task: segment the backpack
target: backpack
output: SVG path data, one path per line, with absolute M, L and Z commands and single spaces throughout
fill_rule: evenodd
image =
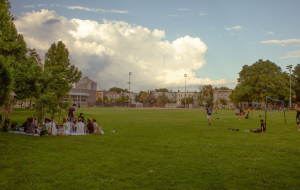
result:
M 211 108 L 208 108 L 207 113 L 207 114 L 211 114 L 212 112 Z

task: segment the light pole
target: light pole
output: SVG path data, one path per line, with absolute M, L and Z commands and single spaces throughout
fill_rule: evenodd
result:
M 129 83 L 128 81 L 129 87 L 129 94 L 130 92 L 130 83 L 131 85 L 130 79 L 130 75 L 132 75 L 132 72 L 129 72 Z M 130 108 L 131 106 L 131 98 L 130 100 Z
M 291 73 L 292 65 L 288 65 L 287 67 L 286 65 L 286 70 L 287 68 L 290 72 L 290 97 L 289 102 L 290 110 L 292 108 L 291 99 Z
M 184 74 L 185 80 L 185 109 L 186 107 L 186 80 L 187 74 Z

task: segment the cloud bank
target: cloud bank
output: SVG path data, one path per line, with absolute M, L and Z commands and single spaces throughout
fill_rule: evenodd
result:
M 202 84 L 222 85 L 227 83 L 226 79 L 216 80 L 197 78 L 195 72 L 205 64 L 205 58 L 207 47 L 203 41 L 199 38 L 194 38 L 187 36 L 179 38 L 171 42 L 162 40 L 165 38 L 165 32 L 157 29 L 151 31 L 146 27 L 131 25 L 125 22 L 119 21 L 111 21 L 103 20 L 103 24 L 92 20 L 68 19 L 57 14 L 53 11 L 43 9 L 39 12 L 25 13 L 22 17 L 18 17 L 15 22 L 18 31 L 22 31 L 27 45 L 31 48 L 36 48 L 40 54 L 42 58 L 52 43 L 61 40 L 64 42 L 69 50 L 71 63 L 75 65 L 83 71 L 83 75 L 89 77 L 98 83 L 98 89 L 107 89 L 113 86 L 126 88 L 128 80 L 128 72 L 132 72 L 131 80 L 132 84 L 131 87 L 134 91 L 145 90 L 163 87 L 171 88 L 184 86 L 184 74 L 188 74 L 187 81 L 187 86 L 196 86 Z
M 300 50 L 296 51 L 290 52 L 286 52 L 288 53 L 286 56 L 280 57 L 281 59 L 286 58 L 295 58 L 300 57 Z
M 288 46 L 300 46 L 300 39 L 289 39 L 285 40 L 273 40 L 261 41 L 261 43 L 264 43 L 269 45 L 273 45 Z

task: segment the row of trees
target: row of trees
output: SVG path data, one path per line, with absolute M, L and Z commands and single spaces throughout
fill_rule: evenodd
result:
M 61 111 L 69 106 L 69 102 L 63 103 L 62 98 L 69 92 L 72 87 L 72 84 L 78 82 L 82 75 L 81 71 L 69 62 L 69 52 L 64 43 L 61 41 L 52 44 L 46 53 L 44 64 L 35 49 L 27 48 L 26 44 L 22 35 L 18 33 L 13 22 L 14 19 L 9 10 L 11 4 L 6 0 L 0 0 L 0 78 L 0 101 L 1 111 L 5 113 L 5 118 L 8 119 L 13 105 L 12 97 L 9 95 L 13 92 L 17 95 L 15 101 L 30 98 L 35 100 L 35 110 L 37 115 L 44 119 L 45 113 L 48 112 L 53 116 L 56 112 L 61 113 Z

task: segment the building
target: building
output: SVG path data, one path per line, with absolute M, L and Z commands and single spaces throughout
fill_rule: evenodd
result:
M 88 105 L 88 106 L 93 107 L 96 103 L 96 90 L 92 90 L 76 88 L 72 88 L 69 94 L 75 96 L 76 96 L 76 106 L 85 107 Z M 78 102 L 77 99 L 77 95 L 78 97 Z
M 71 91 L 64 97 L 62 98 L 63 102 L 68 102 L 69 96 L 71 96 L 72 102 L 72 104 L 75 104 L 76 106 L 85 107 L 88 105 L 87 101 L 89 96 L 91 95 L 87 93 L 83 93 L 71 92 Z
M 186 91 L 188 92 L 182 92 L 178 91 L 176 94 L 176 100 L 178 105 L 181 105 L 181 100 L 185 98 L 185 97 L 189 98 L 192 97 L 194 101 L 194 106 L 197 106 L 197 101 L 199 93 L 195 91 L 196 92 L 192 92 Z
M 227 105 L 231 107 L 233 106 L 233 103 L 231 102 L 229 97 L 232 92 L 232 90 L 214 90 L 213 93 L 213 99 L 214 105 L 221 105 L 223 104 L 219 101 L 222 99 L 225 99 L 227 101 Z
M 84 76 L 84 78 L 83 76 L 79 82 L 75 84 L 75 88 L 90 90 L 95 90 L 96 92 L 97 88 L 97 83 L 89 79 L 88 77 Z
M 165 94 L 168 98 L 170 100 L 174 100 L 172 101 L 176 100 L 176 92 L 175 92 L 169 91 L 171 92 L 165 92 Z

